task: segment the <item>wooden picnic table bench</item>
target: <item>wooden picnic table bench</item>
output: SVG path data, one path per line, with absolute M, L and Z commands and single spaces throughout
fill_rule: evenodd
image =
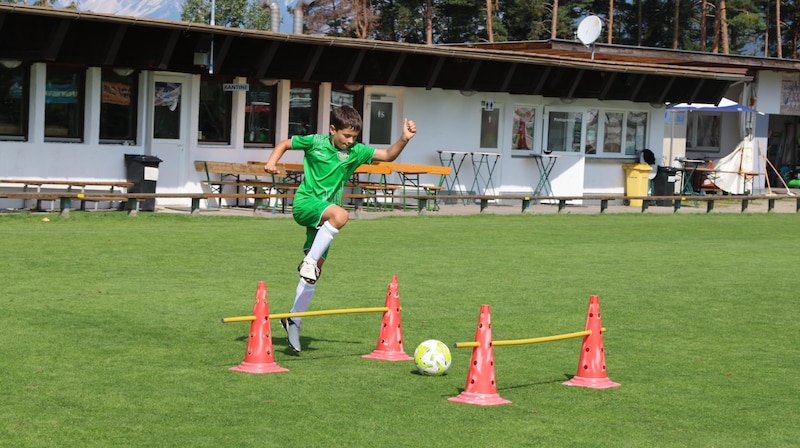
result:
M 277 164 L 279 172 L 274 174 L 265 172 L 263 163 L 255 162 L 242 163 L 209 161 L 197 160 L 194 168 L 205 175 L 203 182 L 209 189 L 209 193 L 221 194 L 226 186 L 234 187 L 237 194 L 241 189 L 247 194 L 266 193 L 287 194 L 299 187 L 294 166 L 290 167 L 285 164 Z M 232 196 L 227 199 L 236 198 L 236 206 L 240 205 L 238 200 L 245 197 Z
M 0 186 L 11 188 L 21 185 L 22 193 L 31 192 L 31 187 L 35 187 L 35 193 L 44 193 L 43 188 L 67 187 L 58 189 L 69 193 L 74 192 L 85 194 L 88 187 L 90 192 L 95 187 L 105 187 L 110 194 L 118 191 L 123 194 L 129 188 L 135 186 L 133 182 L 117 180 L 86 180 L 64 179 L 31 179 L 13 178 L 11 179 L 0 179 Z M 42 210 L 42 202 L 48 199 L 31 198 L 36 201 L 36 210 Z M 89 200 L 81 201 L 81 209 L 85 209 L 85 203 Z M 23 199 L 23 208 L 25 208 L 25 202 L 28 199 Z
M 371 199 L 369 204 L 373 204 L 376 208 L 381 208 L 387 204 L 391 205 L 391 195 L 402 187 L 398 184 L 387 184 L 387 176 L 393 172 L 388 164 L 380 163 L 374 163 L 372 164 L 363 164 L 357 167 L 350 180 L 345 186 L 354 192 L 351 194 L 362 194 Z M 298 185 L 302 181 L 304 166 L 302 163 L 283 163 L 286 173 L 286 179 L 291 181 L 290 185 Z M 250 164 L 263 166 L 267 162 L 257 161 L 249 161 Z
M 377 165 L 389 169 L 391 173 L 399 175 L 399 183 L 387 183 L 386 187 L 391 186 L 402 192 L 402 207 L 406 209 L 406 199 L 412 199 L 408 194 L 411 191 L 421 192 L 425 195 L 434 199 L 432 204 L 428 204 L 431 210 L 438 210 L 438 202 L 436 199 L 438 192 L 443 189 L 447 178 L 451 173 L 451 166 L 394 163 L 396 162 L 382 162 Z M 436 182 L 423 182 L 424 177 L 434 176 Z

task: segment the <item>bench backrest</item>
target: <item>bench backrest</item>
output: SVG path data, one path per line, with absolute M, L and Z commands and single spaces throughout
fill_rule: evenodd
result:
M 408 164 L 389 162 L 381 162 L 379 165 L 387 166 L 392 172 L 402 172 L 407 171 L 414 172 L 418 172 L 422 174 L 430 174 L 446 176 L 451 174 L 451 167 L 447 166 L 431 165 Z
M 375 164 L 363 164 L 358 167 L 354 173 L 355 174 L 381 174 L 383 175 L 391 173 L 391 168 L 384 163 L 379 163 Z
M 286 170 L 299 171 L 303 171 L 304 167 L 303 163 L 279 163 L 278 166 L 283 166 Z M 259 165 L 263 167 L 267 162 L 262 161 L 248 161 L 247 164 Z
M 358 167 L 354 173 L 355 174 L 390 174 L 391 172 L 390 167 L 382 163 L 376 163 L 374 164 L 363 164 Z M 305 166 L 301 163 L 284 163 L 283 165 L 286 170 L 295 171 L 302 171 Z M 249 161 L 250 164 L 259 164 L 263 166 L 266 162 L 256 161 Z
M 218 174 L 222 176 L 229 175 L 244 175 L 268 177 L 272 176 L 275 180 L 285 178 L 286 168 L 284 164 L 278 164 L 279 173 L 272 175 L 264 170 L 264 164 L 208 161 L 199 160 L 195 162 L 195 169 L 199 172 L 205 172 L 208 181 L 212 181 L 210 174 Z

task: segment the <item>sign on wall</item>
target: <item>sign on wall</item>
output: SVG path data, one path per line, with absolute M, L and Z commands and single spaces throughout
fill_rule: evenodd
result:
M 780 115 L 800 115 L 800 75 L 788 75 L 783 78 L 781 86 L 781 94 Z

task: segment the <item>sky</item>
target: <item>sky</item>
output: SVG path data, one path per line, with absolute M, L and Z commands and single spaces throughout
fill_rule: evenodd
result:
M 174 20 L 180 20 L 180 17 L 183 0 L 79 0 L 79 10 L 139 17 L 144 17 Z M 292 32 L 293 24 L 293 18 L 291 13 L 287 12 L 287 6 L 292 6 L 299 0 L 275 0 L 279 3 L 282 21 L 281 26 L 281 32 Z

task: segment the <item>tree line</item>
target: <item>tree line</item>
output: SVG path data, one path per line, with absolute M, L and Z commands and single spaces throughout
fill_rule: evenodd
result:
M 283 23 L 291 23 L 295 7 L 302 8 L 304 19 L 304 32 L 310 34 L 426 44 L 497 42 L 557 39 L 574 40 L 578 21 L 589 15 L 597 15 L 605 22 L 599 41 L 614 44 L 695 51 L 797 59 L 800 45 L 800 4 L 793 0 L 472 0 L 297 0 L 280 13 Z M 215 23 L 219 25 L 266 30 L 270 30 L 270 10 L 267 0 L 215 0 Z M 203 23 L 210 23 L 212 0 L 183 0 L 181 20 Z M 18 0 L 4 2 L 69 7 L 79 5 L 81 0 Z

